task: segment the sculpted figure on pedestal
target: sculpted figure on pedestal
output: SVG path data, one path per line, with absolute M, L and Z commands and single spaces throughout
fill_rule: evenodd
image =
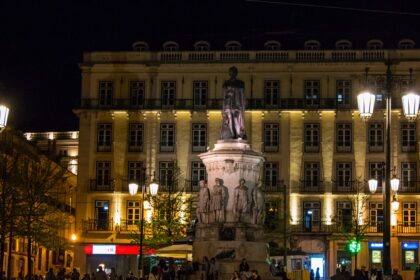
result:
M 253 224 L 263 225 L 265 220 L 265 199 L 264 194 L 262 190 L 262 186 L 260 182 L 252 191 L 251 193 L 252 201 L 252 220 Z
M 199 193 L 199 204 L 197 210 L 197 214 L 198 222 L 206 224 L 210 222 L 208 218 L 210 210 L 210 192 L 205 181 L 201 180 L 199 183 L 200 188 Z
M 243 217 L 244 214 L 248 212 L 249 206 L 248 192 L 248 188 L 245 185 L 245 179 L 240 179 L 239 181 L 239 185 L 235 188 L 234 193 L 234 198 L 233 209 L 234 217 L 236 222 L 240 222 Z
M 244 114 L 245 110 L 245 105 L 244 82 L 236 78 L 238 71 L 236 67 L 231 67 L 229 70 L 230 79 L 225 81 L 223 87 L 224 98 L 223 102 L 222 119 L 222 126 L 220 138 L 221 140 L 234 139 L 246 139 Z
M 227 192 L 227 188 L 223 186 L 223 180 L 219 178 L 216 178 L 215 181 L 216 184 L 214 185 L 212 194 L 211 203 L 211 208 L 214 214 L 214 222 L 219 223 L 224 223 L 226 218 L 225 216 L 227 197 L 228 196 Z

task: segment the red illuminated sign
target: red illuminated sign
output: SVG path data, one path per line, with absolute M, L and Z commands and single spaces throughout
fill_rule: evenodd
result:
M 85 245 L 85 254 L 88 255 L 138 255 L 139 253 L 139 246 L 133 245 L 128 245 L 108 244 L 88 244 L 90 245 Z M 143 254 L 148 255 L 153 255 L 155 254 L 155 250 L 147 247 L 143 245 Z

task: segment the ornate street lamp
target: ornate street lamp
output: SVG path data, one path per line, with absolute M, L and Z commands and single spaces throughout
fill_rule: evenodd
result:
M 391 169 L 391 111 L 392 89 L 393 75 L 391 71 L 392 61 L 386 61 L 387 70 L 386 73 L 386 91 L 385 95 L 386 105 L 386 123 L 385 128 L 386 146 L 385 150 L 386 154 L 385 163 L 385 188 L 383 192 L 384 200 L 384 220 L 383 243 L 383 261 L 384 275 L 391 275 L 391 254 L 390 250 L 391 211 L 391 189 L 394 193 L 398 190 L 399 180 L 394 178 L 390 181 Z M 375 95 L 367 91 L 363 91 L 357 98 L 361 118 L 366 121 L 372 116 L 374 107 L 374 97 Z M 402 98 L 404 113 L 408 120 L 414 120 L 417 116 L 419 108 L 419 98 L 417 94 L 411 92 Z M 369 188 L 371 192 L 376 191 L 377 183 L 376 184 L 376 188 L 373 181 L 369 180 Z M 367 85 L 368 68 L 365 69 L 366 77 L 366 83 Z M 412 71 L 410 68 L 410 82 L 411 80 Z
M 144 198 L 146 190 L 146 185 L 144 181 L 141 187 L 141 199 L 142 197 L 141 210 L 140 232 L 139 253 L 139 279 L 143 279 L 143 248 L 144 226 Z M 149 188 L 149 192 L 151 196 L 156 196 L 158 191 L 159 186 L 155 179 L 155 173 L 154 173 L 152 182 L 150 183 Z M 129 194 L 132 196 L 136 195 L 138 191 L 139 185 L 137 182 L 131 182 L 128 186 L 129 190 Z
M 376 192 L 378 184 L 378 180 L 376 179 L 370 179 L 368 182 L 369 189 L 372 194 L 374 194 Z

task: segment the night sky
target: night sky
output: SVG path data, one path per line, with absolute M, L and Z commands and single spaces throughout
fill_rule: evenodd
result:
M 201 0 L 134 1 L 78 0 L 35 1 L 4 0 L 0 2 L 0 101 L 7 102 L 11 109 L 9 124 L 22 131 L 61 131 L 78 129 L 78 120 L 71 110 L 79 107 L 80 99 L 80 73 L 78 64 L 82 62 L 83 51 L 102 50 L 130 50 L 133 42 L 141 40 L 149 42 L 152 49 L 159 50 L 163 41 L 174 40 L 180 43 L 181 49 L 191 49 L 193 41 L 208 39 L 212 44 L 214 40 L 221 40 L 221 47 L 225 41 L 231 39 L 248 41 L 250 47 L 265 34 L 289 34 L 279 41 L 287 47 L 288 39 L 319 39 L 323 44 L 323 39 L 349 39 L 355 43 L 360 40 L 366 43 L 365 38 L 377 38 L 395 43 L 400 39 L 408 37 L 415 40 L 416 47 L 420 47 L 420 15 L 404 15 L 399 13 L 407 12 L 420 14 L 420 1 L 389 0 L 383 1 L 375 0 L 331 1 L 317 0 L 289 0 L 289 3 L 309 4 L 305 6 L 291 5 L 281 1 Z M 332 8 L 327 6 L 337 6 L 365 10 L 360 11 Z M 394 11 L 392 13 L 366 11 L 366 10 Z M 309 5 L 321 5 L 326 7 L 313 7 Z

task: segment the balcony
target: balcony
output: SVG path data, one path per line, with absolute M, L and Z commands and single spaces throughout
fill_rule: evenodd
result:
M 333 181 L 332 190 L 333 193 L 355 193 L 357 190 L 357 181 Z
M 299 223 L 292 225 L 290 225 L 290 231 L 293 233 L 313 233 L 330 234 L 334 233 L 339 232 L 339 227 L 334 223 L 326 224 L 325 221 L 300 221 Z
M 266 193 L 282 193 L 284 190 L 284 182 L 282 181 L 265 181 L 263 185 L 263 191 Z
M 105 192 L 114 191 L 114 180 L 112 179 L 99 179 L 101 180 L 95 179 L 90 179 L 89 186 L 89 190 L 92 191 L 101 191 Z
M 324 191 L 324 186 L 322 181 L 308 181 L 302 180 L 301 182 L 300 180 L 299 190 L 300 192 L 305 193 L 323 193 Z
M 369 152 L 383 152 L 384 150 L 384 145 L 383 141 L 369 141 L 368 144 Z
M 84 232 L 97 231 L 113 231 L 114 229 L 114 224 L 113 219 L 89 219 L 87 220 L 82 220 L 82 228 Z
M 400 234 L 419 234 L 420 232 L 420 224 L 416 223 L 407 222 L 407 223 L 397 225 L 397 233 Z
M 305 141 L 304 144 L 304 151 L 307 153 L 318 153 L 320 149 L 320 142 L 318 141 Z
M 414 181 L 416 180 L 411 181 L 405 180 L 401 180 L 398 192 L 401 193 L 418 193 L 420 192 L 419 181 Z
M 175 99 L 174 105 L 166 106 L 162 104 L 161 99 L 145 99 L 141 105 L 136 104 L 132 104 L 131 99 L 113 99 L 110 105 L 104 106 L 99 104 L 99 99 L 82 98 L 81 103 L 81 109 L 108 110 L 112 109 L 117 110 L 137 110 L 141 109 L 148 110 L 192 110 L 196 111 L 215 110 L 221 110 L 222 106 L 222 99 L 207 99 L 206 104 L 194 104 L 193 99 Z M 357 109 L 357 106 L 353 105 L 344 105 L 338 102 L 336 98 L 319 98 L 315 99 L 297 98 L 280 98 L 276 104 L 266 104 L 264 98 L 255 98 L 247 100 L 246 110 L 305 110 L 344 110 Z M 382 104 L 378 104 L 379 109 L 383 109 L 384 106 L 379 106 Z
M 404 152 L 416 152 L 416 148 L 417 142 L 415 141 L 402 141 L 401 144 L 401 151 Z

